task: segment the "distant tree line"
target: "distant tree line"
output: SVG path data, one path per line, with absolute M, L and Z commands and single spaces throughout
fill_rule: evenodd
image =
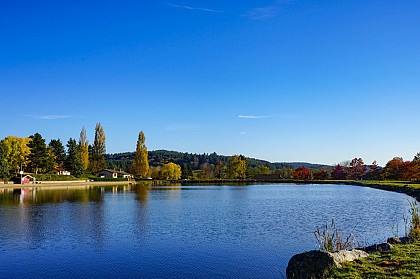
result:
M 42 174 L 52 172 L 68 171 L 77 178 L 84 174 L 96 175 L 99 171 L 106 168 L 130 172 L 138 179 L 194 179 L 209 180 L 232 179 L 238 180 L 251 179 L 265 179 L 324 180 L 328 179 L 339 180 L 401 180 L 420 181 L 420 152 L 410 161 L 405 161 L 400 157 L 393 158 L 382 168 L 375 162 L 367 166 L 360 157 L 349 161 L 332 166 L 304 163 L 273 163 L 240 155 L 226 156 L 215 153 L 194 154 L 163 150 L 148 151 L 145 143 L 146 139 L 144 132 L 140 131 L 137 139 L 136 152 L 106 154 L 106 139 L 104 130 L 100 123 L 96 123 L 93 145 L 88 143 L 85 127 L 81 130 L 78 141 L 72 138 L 68 140 L 65 146 L 60 139 L 53 139 L 47 144 L 42 136 L 38 132 L 26 138 L 9 136 L 0 141 L 0 179 L 5 180 L 17 175 L 21 171 Z
M 252 158 L 248 158 L 241 155 L 226 156 L 215 153 L 194 154 L 163 150 L 148 151 L 148 160 L 151 168 L 158 168 L 163 165 L 171 162 L 180 165 L 181 171 L 181 179 L 202 179 L 206 180 L 221 179 L 264 179 L 325 180 L 329 179 L 338 180 L 403 180 L 420 181 L 420 153 L 416 155 L 412 161 L 405 161 L 400 157 L 395 157 L 388 162 L 385 167 L 380 167 L 375 160 L 372 164 L 365 164 L 362 158 L 355 158 L 350 161 L 343 162 L 332 166 L 306 163 L 273 163 Z M 108 154 L 105 155 L 108 166 L 112 168 L 125 169 L 130 165 L 135 153 L 131 152 L 126 153 Z M 236 163 L 238 156 L 244 163 L 241 171 L 234 171 L 234 164 L 238 169 L 240 164 Z M 152 175 L 152 177 L 160 177 L 157 175 Z
M 171 162 L 177 164 L 181 167 L 182 179 L 239 179 L 244 176 L 248 179 L 252 179 L 261 174 L 266 174 L 275 173 L 285 177 L 291 178 L 294 169 L 298 166 L 304 166 L 312 171 L 321 168 L 330 169 L 330 166 L 316 164 L 302 163 L 272 163 L 267 161 L 250 158 L 240 155 L 233 155 L 238 157 L 245 161 L 245 175 L 235 175 L 230 166 L 228 172 L 228 166 L 230 161 L 233 156 L 220 155 L 214 152 L 212 153 L 195 154 L 191 153 L 183 153 L 175 151 L 159 150 L 154 151 L 148 151 L 148 161 L 151 168 L 158 168 L 163 165 Z M 129 167 L 134 159 L 136 152 L 124 152 L 126 153 L 106 154 L 105 157 L 109 168 L 119 169 L 129 171 Z M 234 157 L 232 163 L 234 162 L 237 157 Z
M 420 153 L 417 153 L 411 161 L 404 161 L 402 157 L 395 157 L 387 162 L 387 164 L 383 168 L 379 166 L 375 160 L 372 164 L 366 165 L 361 158 L 354 158 L 353 160 L 339 164 L 334 165 L 330 171 L 327 171 L 322 168 L 312 171 L 304 167 L 296 168 L 292 174 L 292 179 L 305 180 L 324 180 L 328 179 L 337 180 L 385 180 L 408 181 L 420 181 Z

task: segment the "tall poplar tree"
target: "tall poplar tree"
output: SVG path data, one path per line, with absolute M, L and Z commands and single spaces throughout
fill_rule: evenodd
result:
M 90 158 L 90 168 L 92 172 L 92 173 L 96 173 L 105 168 L 105 163 L 106 143 L 106 139 L 104 131 L 100 123 L 97 123 L 95 129 L 95 136 L 93 145 L 91 146 L 89 160 Z
M 78 150 L 80 159 L 83 165 L 84 172 L 88 167 L 89 163 L 89 146 L 85 128 L 83 127 L 80 134 L 78 145 Z
M 148 153 L 147 148 L 145 144 L 145 136 L 143 132 L 144 131 L 140 131 L 138 137 L 135 156 L 130 168 L 131 173 L 136 177 L 145 178 L 147 178 L 149 174 L 149 170 Z

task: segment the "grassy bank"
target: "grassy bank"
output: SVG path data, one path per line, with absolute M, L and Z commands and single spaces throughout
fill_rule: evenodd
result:
M 394 244 L 390 251 L 372 253 L 369 257 L 351 262 L 344 263 L 342 268 L 330 269 L 325 276 L 325 278 L 420 278 L 420 241 L 409 244 Z
M 353 181 L 348 184 L 363 186 L 380 189 L 384 190 L 397 192 L 402 193 L 404 193 L 417 199 L 417 201 L 420 201 L 420 183 L 416 182 L 398 181 Z

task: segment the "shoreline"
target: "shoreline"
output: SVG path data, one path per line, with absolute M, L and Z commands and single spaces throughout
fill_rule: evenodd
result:
M 0 190 L 9 190 L 25 188 L 41 190 L 44 189 L 71 189 L 86 188 L 98 186 L 107 186 L 134 185 L 137 183 L 134 181 L 97 181 L 75 180 L 69 180 L 67 181 L 42 181 L 41 183 L 33 184 L 0 184 Z

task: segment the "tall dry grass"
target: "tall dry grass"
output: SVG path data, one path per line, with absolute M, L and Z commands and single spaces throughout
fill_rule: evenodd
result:
M 348 235 L 342 232 L 338 229 L 334 220 L 332 220 L 330 227 L 327 222 L 324 227 L 321 228 L 317 227 L 314 233 L 316 239 L 318 244 L 321 251 L 331 252 L 335 252 L 341 250 L 351 250 L 355 248 L 360 248 L 360 244 L 356 242 L 354 234 L 351 231 Z

